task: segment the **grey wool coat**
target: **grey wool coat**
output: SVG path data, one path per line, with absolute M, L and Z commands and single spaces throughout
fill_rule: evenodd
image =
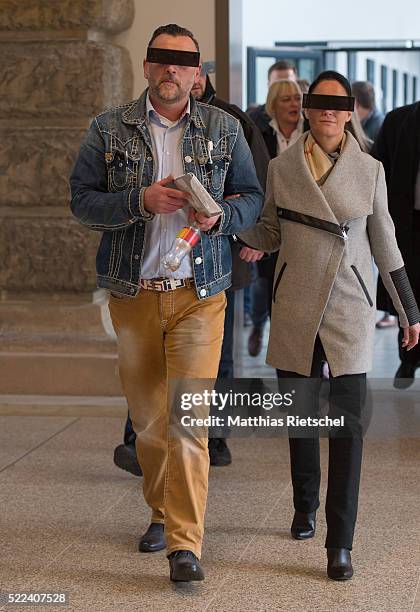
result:
M 373 337 L 375 325 L 375 285 L 372 263 L 372 255 L 400 318 L 401 327 L 409 326 L 406 310 L 390 272 L 404 270 L 404 264 L 396 242 L 393 222 L 388 211 L 386 185 L 382 164 L 361 150 L 356 141 L 349 132 L 340 156 L 324 185 L 319 187 L 311 174 L 304 155 L 305 134 L 290 148 L 269 163 L 265 206 L 258 224 L 239 236 L 248 245 L 267 252 L 279 251 L 274 280 L 272 313 L 267 363 L 279 369 L 310 375 L 315 338 L 319 334 L 333 376 L 367 372 L 372 368 Z

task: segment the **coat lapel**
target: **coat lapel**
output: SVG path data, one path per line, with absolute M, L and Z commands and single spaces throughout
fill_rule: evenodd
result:
M 361 178 L 365 175 L 366 171 L 365 154 L 361 152 L 359 145 L 353 136 L 348 131 L 346 141 L 344 148 L 331 173 L 322 188 L 323 193 L 326 199 L 329 203 L 339 223 L 364 216 L 369 215 L 372 211 L 372 198 L 370 193 L 366 193 L 360 186 Z
M 277 158 L 281 164 L 282 183 L 284 188 L 283 192 L 288 194 L 288 203 L 280 201 L 279 206 L 287 208 L 328 221 L 341 224 L 346 221 L 370 214 L 372 203 L 371 194 L 367 194 L 360 189 L 360 177 L 366 173 L 366 166 L 363 154 L 357 142 L 351 134 L 347 132 L 346 143 L 340 156 L 324 185 L 320 188 L 312 176 L 304 155 L 304 141 L 307 134 L 303 134 L 296 144 Z

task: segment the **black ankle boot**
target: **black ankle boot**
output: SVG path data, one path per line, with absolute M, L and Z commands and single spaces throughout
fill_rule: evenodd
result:
M 311 538 L 315 535 L 316 521 L 316 512 L 304 513 L 297 511 L 295 512 L 291 527 L 291 533 L 293 538 L 298 540 L 302 540 Z
M 327 559 L 328 557 L 327 573 L 329 578 L 335 580 L 348 580 L 352 578 L 353 574 L 353 567 L 352 567 L 350 550 L 343 548 L 327 548 Z

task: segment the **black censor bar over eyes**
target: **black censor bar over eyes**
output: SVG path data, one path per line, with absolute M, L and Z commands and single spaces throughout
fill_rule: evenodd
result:
M 354 111 L 354 97 L 350 96 L 339 96 L 315 94 L 303 94 L 303 108 L 310 109 L 335 110 L 342 111 Z
M 147 62 L 171 65 L 183 66 L 198 67 L 200 63 L 200 52 L 195 52 L 167 49 L 163 49 L 150 47 L 147 50 L 147 55 L 146 60 Z

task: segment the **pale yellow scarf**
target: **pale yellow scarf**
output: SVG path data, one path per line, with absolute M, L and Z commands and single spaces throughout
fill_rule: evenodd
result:
M 310 131 L 304 143 L 304 152 L 307 163 L 313 177 L 318 185 L 322 185 L 328 177 L 335 163 L 334 155 L 332 156 L 328 155 L 317 142 L 312 135 Z M 342 152 L 346 139 L 346 134 L 345 132 L 339 148 L 339 152 Z

